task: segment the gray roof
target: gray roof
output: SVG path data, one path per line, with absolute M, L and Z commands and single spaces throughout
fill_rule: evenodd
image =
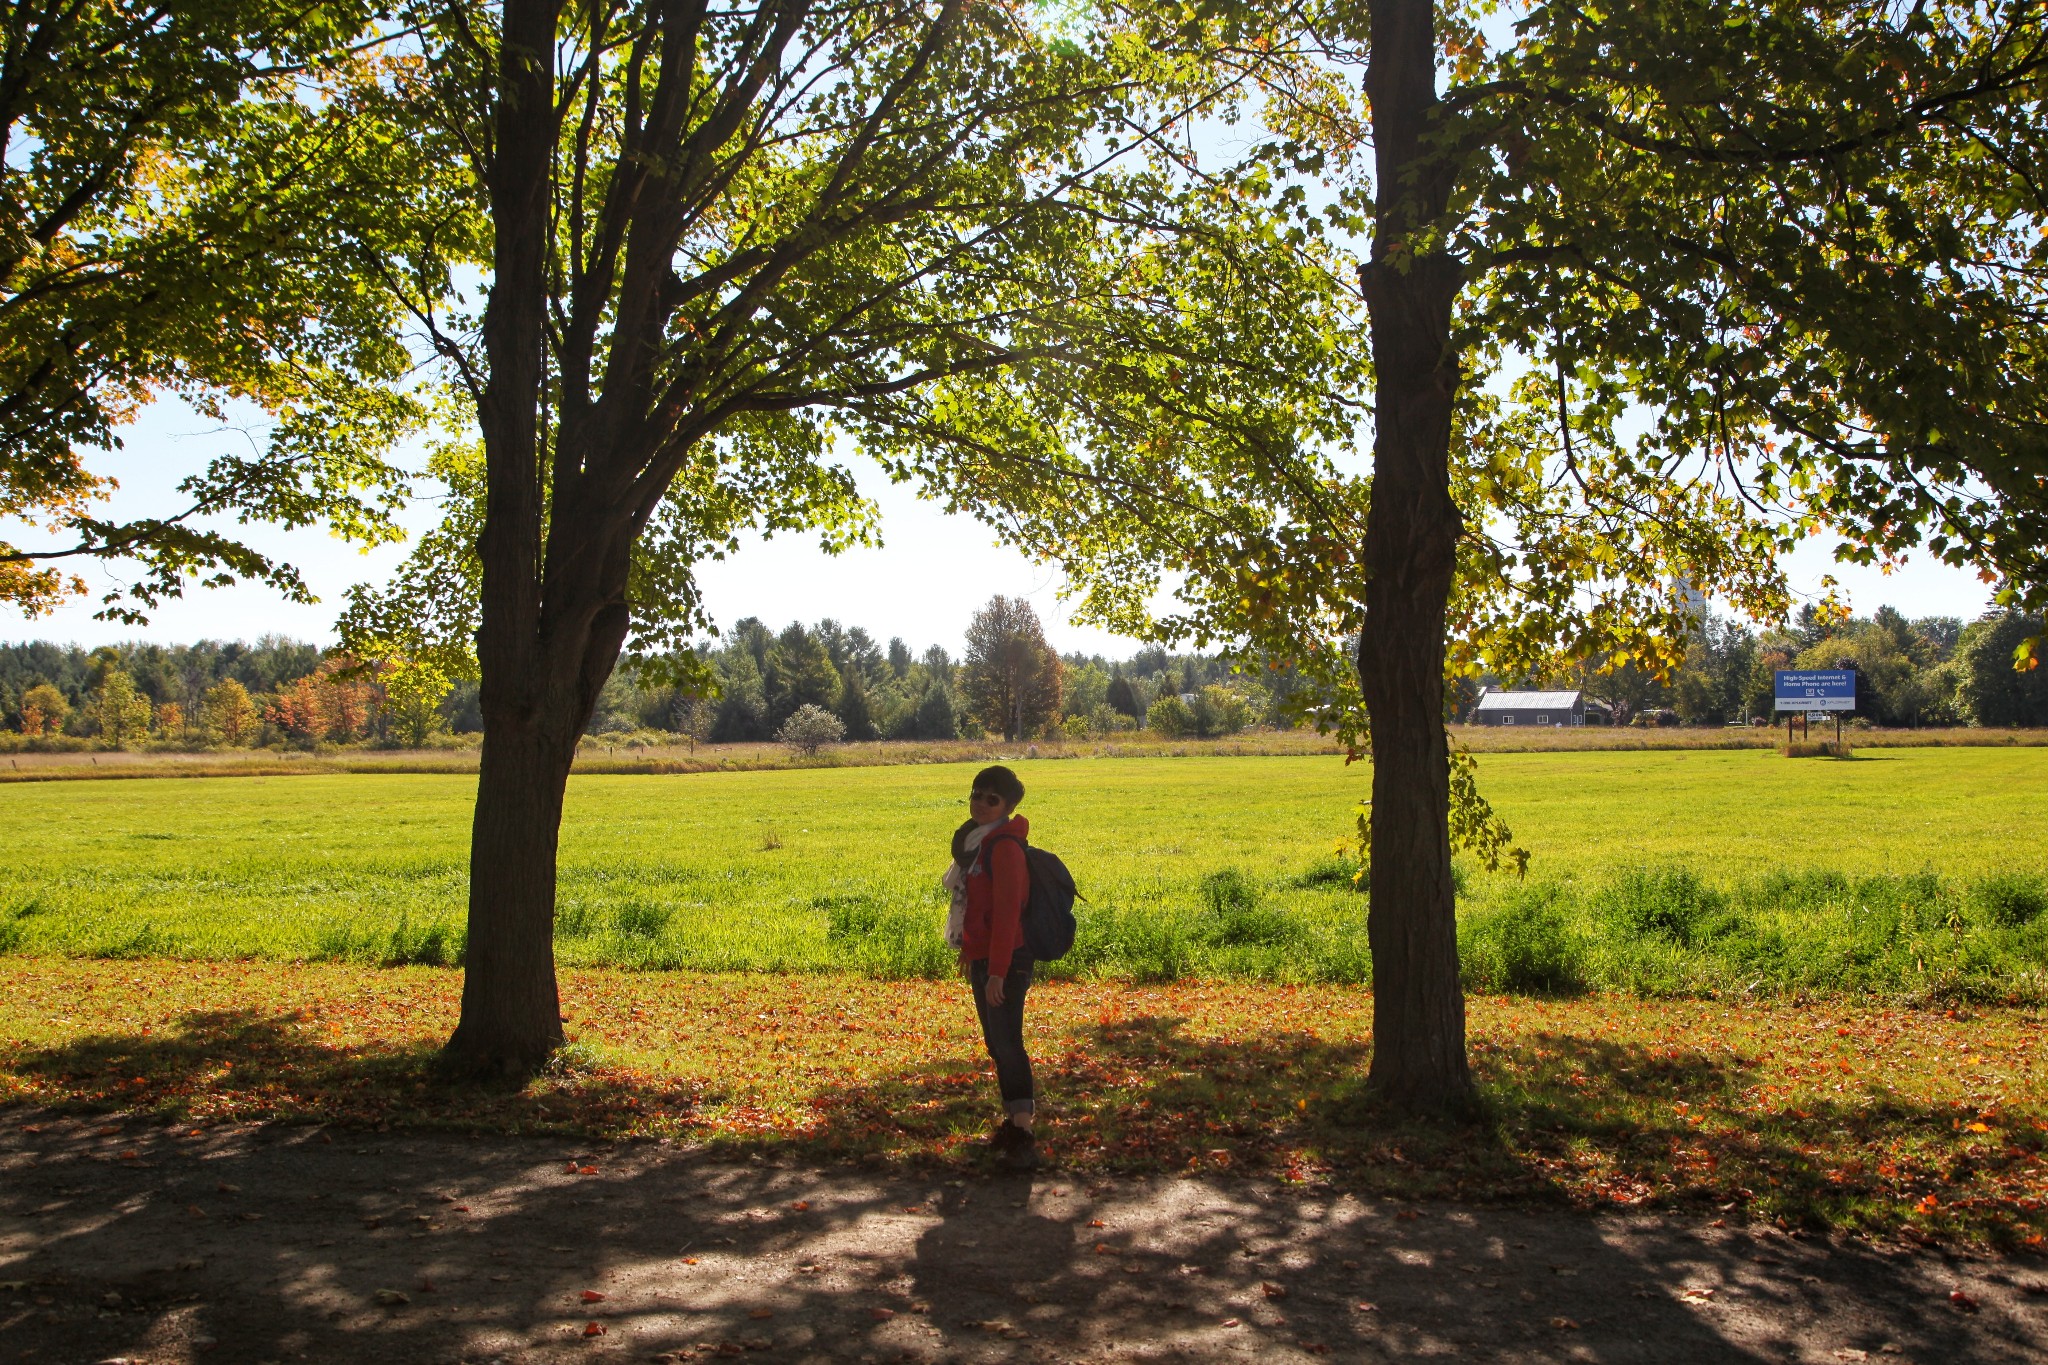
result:
M 1570 710 L 1579 702 L 1580 694 L 1579 690 L 1559 691 L 1517 691 L 1495 690 L 1486 693 L 1479 699 L 1478 709 L 1482 711 L 1521 710 Z

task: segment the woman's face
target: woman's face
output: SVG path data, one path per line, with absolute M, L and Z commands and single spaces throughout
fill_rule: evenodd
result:
M 990 824 L 1007 817 L 1009 810 L 1002 797 L 993 792 L 971 791 L 969 801 L 971 818 L 978 824 Z

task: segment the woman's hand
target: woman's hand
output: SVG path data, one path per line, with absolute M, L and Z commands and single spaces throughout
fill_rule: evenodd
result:
M 1003 1006 L 1006 996 L 1006 978 L 992 974 L 986 978 L 984 996 L 987 1004 L 991 1009 Z

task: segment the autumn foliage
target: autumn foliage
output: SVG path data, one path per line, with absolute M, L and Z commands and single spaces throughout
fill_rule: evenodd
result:
M 1471 1004 L 1473 1065 L 1492 1100 L 1492 1122 L 1474 1127 L 1404 1126 L 1369 1108 L 1356 1081 L 1370 1038 L 1371 995 L 1342 988 L 1223 983 L 1155 985 L 1052 982 L 1033 990 L 1034 1036 L 1048 1107 L 1038 1131 L 1051 1159 L 1070 1172 L 1235 1174 L 1383 1196 L 1557 1202 L 1610 1210 L 1695 1210 L 1736 1225 L 1831 1226 L 2032 1251 L 2048 1250 L 2048 1109 L 2041 1100 L 2048 1049 L 2040 1015 L 2020 1010 L 1951 1011 L 1869 1006 L 1476 997 Z M 185 1122 L 237 1123 L 260 1119 L 678 1139 L 724 1151 L 955 1169 L 973 1166 L 994 1096 L 971 1011 L 952 982 L 880 982 L 826 974 L 794 976 L 565 971 L 568 1060 L 523 1090 L 422 1086 L 462 986 L 453 971 L 294 964 L 22 959 L 0 1015 L 0 1101 L 126 1111 Z
M 375 673 L 366 673 L 344 656 L 325 661 L 318 670 L 283 687 L 265 709 L 264 719 L 279 728 L 292 742 L 308 747 L 321 742 L 345 743 L 365 738 L 384 699 L 381 681 Z

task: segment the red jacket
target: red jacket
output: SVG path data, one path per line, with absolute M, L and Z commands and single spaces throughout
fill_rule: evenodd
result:
M 987 959 L 989 974 L 1000 977 L 1009 971 L 1012 957 L 1022 946 L 1022 916 L 1029 894 L 1029 875 L 1021 840 L 1028 839 L 1029 823 L 1023 816 L 1014 816 L 985 835 L 966 879 L 967 900 L 964 930 L 964 953 L 970 960 Z

